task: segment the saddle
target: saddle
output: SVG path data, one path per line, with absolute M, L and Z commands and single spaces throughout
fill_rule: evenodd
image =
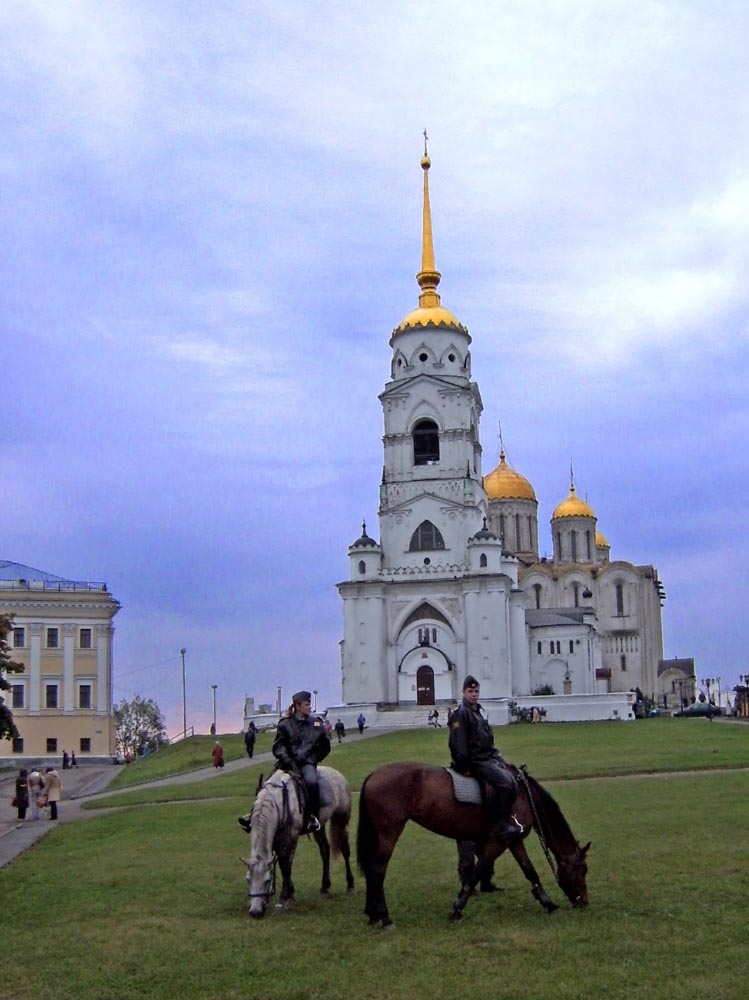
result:
M 457 802 L 486 806 L 490 804 L 494 796 L 494 788 L 488 783 L 473 777 L 464 775 L 455 770 L 452 766 L 445 766 L 445 769 L 452 779 L 455 797 Z M 507 769 L 518 778 L 519 776 L 518 769 L 514 765 L 506 764 Z

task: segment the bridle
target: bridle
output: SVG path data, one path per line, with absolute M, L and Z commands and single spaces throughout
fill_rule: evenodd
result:
M 270 883 L 269 887 L 266 891 L 258 892 L 252 892 L 248 891 L 248 898 L 263 898 L 266 902 L 275 894 L 276 888 L 277 855 L 274 850 L 270 862 L 262 862 L 270 866 Z M 260 863 L 255 861 L 255 864 Z
M 261 898 L 266 902 L 275 894 L 278 857 L 275 847 L 272 851 L 270 861 L 266 862 L 257 861 L 253 864 L 263 863 L 269 865 L 270 871 L 269 889 L 259 892 L 250 892 L 248 884 L 248 899 Z M 289 820 L 290 811 L 288 789 L 288 782 L 282 784 L 282 805 L 272 796 L 271 801 L 276 809 L 278 817 L 278 826 L 283 826 L 284 822 Z M 251 812 L 254 813 L 257 800 Z

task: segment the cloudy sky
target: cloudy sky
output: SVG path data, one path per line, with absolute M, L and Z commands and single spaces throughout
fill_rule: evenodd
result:
M 389 374 L 391 329 L 416 305 L 420 244 L 422 130 L 429 128 L 435 249 L 443 301 L 473 333 L 473 374 L 483 394 L 484 473 L 497 463 L 500 420 L 510 463 L 532 481 L 539 499 L 541 549 L 551 551 L 548 517 L 568 490 L 570 461 L 616 557 L 657 566 L 665 587 L 665 655 L 696 657 L 698 677 L 720 675 L 725 686 L 747 670 L 745 607 L 749 604 L 747 266 L 749 260 L 749 9 L 744 2 L 573 0 L 285 3 L 7 0 L 0 7 L 0 250 L 3 265 L 0 310 L 3 363 L 1 557 L 74 579 L 105 580 L 124 607 L 116 620 L 115 697 L 153 696 L 165 711 L 170 733 L 182 727 L 180 647 L 186 647 L 188 724 L 211 721 L 211 684 L 217 684 L 219 727 L 238 730 L 244 694 L 270 701 L 299 687 L 318 688 L 320 705 L 338 701 L 342 614 L 335 583 L 348 577 L 347 545 L 359 535 L 362 517 L 376 535 L 383 418 L 377 396 Z

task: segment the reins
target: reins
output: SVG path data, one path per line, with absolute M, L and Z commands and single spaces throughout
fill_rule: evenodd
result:
M 527 779 L 527 765 L 523 763 L 516 768 L 519 780 L 524 785 L 534 818 L 534 826 L 551 871 L 558 885 L 559 883 L 558 872 L 552 859 L 552 855 L 549 849 L 543 827 L 537 811 L 535 802 L 531 787 Z

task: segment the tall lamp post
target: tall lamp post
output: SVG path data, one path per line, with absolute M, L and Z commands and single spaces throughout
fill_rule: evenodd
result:
M 317 699 L 318 691 L 314 688 L 312 693 L 314 698 L 313 708 L 313 712 L 317 712 Z
M 183 712 L 183 737 L 186 737 L 186 694 L 185 671 L 185 655 L 187 650 L 183 646 L 180 650 L 181 659 L 182 677 Z
M 217 684 L 212 684 L 211 686 L 213 694 L 213 718 L 212 731 L 211 735 L 216 735 L 216 696 Z

